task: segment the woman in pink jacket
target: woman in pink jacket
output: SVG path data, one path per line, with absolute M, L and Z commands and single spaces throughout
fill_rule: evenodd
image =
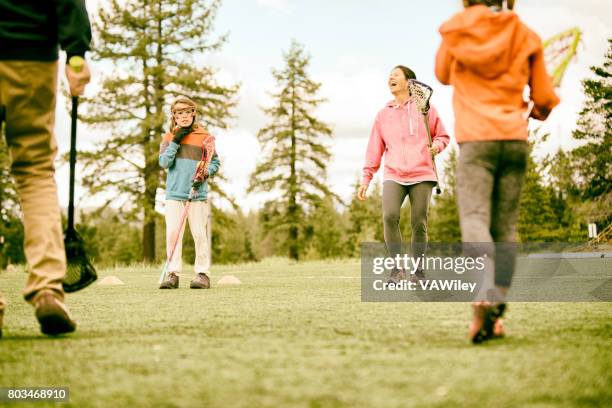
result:
M 414 72 L 405 66 L 399 65 L 392 70 L 388 80 L 388 86 L 394 98 L 377 114 L 368 143 L 361 186 L 358 191 L 358 199 L 365 200 L 369 183 L 381 165 L 381 158 L 385 155 L 382 208 L 383 212 L 385 242 L 390 255 L 394 257 L 401 252 L 400 209 L 406 197 L 409 197 L 411 208 L 412 252 L 414 256 L 419 256 L 425 252 L 427 245 L 427 216 L 432 190 L 438 182 L 433 167 L 432 156 L 441 152 L 449 142 L 449 138 L 435 108 L 431 106 L 429 113 L 429 122 L 432 139 L 432 147 L 428 147 L 428 138 L 422 117 L 410 95 L 408 88 L 408 79 L 416 79 Z M 405 271 L 394 269 L 389 280 L 395 283 L 406 278 Z M 412 279 L 424 279 L 424 273 L 420 269 Z

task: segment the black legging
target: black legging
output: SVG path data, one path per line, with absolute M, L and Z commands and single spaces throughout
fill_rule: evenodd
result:
M 411 243 L 412 251 L 412 255 L 417 257 L 426 252 L 427 246 L 427 218 L 430 199 L 432 190 L 435 185 L 433 181 L 427 181 L 405 186 L 390 180 L 383 182 L 383 194 L 382 199 L 384 230 L 384 239 L 390 256 L 394 257 L 398 254 L 402 255 L 401 246 L 402 240 L 400 226 L 400 210 L 406 196 L 409 197 L 411 208 L 411 220 L 412 238 Z

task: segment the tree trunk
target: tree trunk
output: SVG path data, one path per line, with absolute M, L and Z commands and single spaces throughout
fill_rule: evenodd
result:
M 297 159 L 296 154 L 295 115 L 295 104 L 294 85 L 292 81 L 291 123 L 291 127 L 292 131 L 291 136 L 290 174 L 289 187 L 290 191 L 289 198 L 288 212 L 289 224 L 289 257 L 295 260 L 299 260 L 298 228 L 299 224 L 297 201 L 297 196 L 296 198 L 298 188 L 297 184 L 296 163 Z
M 159 183 L 160 172 L 157 155 L 157 146 L 155 141 L 151 140 L 147 144 L 145 148 L 145 169 L 144 173 L 145 183 L 145 187 L 143 205 L 144 214 L 143 237 L 143 259 L 145 263 L 153 263 L 155 259 L 156 236 L 155 229 L 157 215 L 155 211 L 156 198 L 156 194 Z
M 143 259 L 146 264 L 152 264 L 155 260 L 155 220 L 153 220 L 144 223 L 143 230 Z
M 156 195 L 160 180 L 160 170 L 158 162 L 158 158 L 157 139 L 162 137 L 163 129 L 163 107 L 164 99 L 163 78 L 161 72 L 157 72 L 153 75 L 155 110 L 153 114 L 149 111 L 149 117 L 154 115 L 154 120 L 153 137 L 149 134 L 145 144 L 145 172 L 144 214 L 143 241 L 143 256 L 145 263 L 150 263 L 155 261 L 155 247 L 156 239 L 155 235 L 156 215 L 155 211 Z M 163 63 L 163 58 L 161 41 L 162 35 L 161 6 L 161 2 L 158 2 L 157 40 L 156 63 L 159 68 Z M 146 75 L 147 79 L 146 84 L 150 84 Z

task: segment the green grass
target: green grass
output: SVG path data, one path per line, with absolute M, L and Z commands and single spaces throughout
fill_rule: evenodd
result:
M 361 303 L 360 296 L 359 264 L 353 261 L 292 264 L 279 259 L 257 264 L 214 267 L 213 284 L 224 274 L 234 274 L 244 282 L 239 286 L 216 286 L 206 291 L 189 290 L 190 269 L 183 273 L 180 290 L 162 291 L 157 289 L 158 268 L 138 268 L 103 270 L 100 276 L 114 275 L 125 281 L 125 286 L 94 286 L 68 297 L 67 303 L 80 324 L 76 333 L 64 338 L 46 338 L 40 334 L 32 309 L 19 296 L 26 275 L 19 271 L 0 275 L 0 287 L 9 301 L 5 321 L 5 336 L 0 342 L 0 386 L 70 386 L 70 406 L 129 407 L 165 406 L 232 407 L 403 407 L 418 406 L 447 407 L 505 407 L 612 406 L 612 303 L 511 303 L 507 321 L 508 338 L 477 347 L 469 344 L 466 335 L 471 309 L 466 303 Z

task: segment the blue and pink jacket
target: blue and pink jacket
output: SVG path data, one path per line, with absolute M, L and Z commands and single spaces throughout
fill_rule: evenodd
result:
M 174 135 L 170 132 L 164 135 L 160 148 L 159 163 L 162 168 L 168 169 L 168 173 L 166 181 L 166 199 L 170 200 L 187 201 L 192 185 L 193 179 L 198 162 L 202 159 L 202 141 L 211 136 L 205 130 L 199 127 L 183 139 L 180 145 L 173 141 Z M 199 188 L 195 197 L 193 197 L 193 201 L 203 201 L 207 199 L 208 187 L 207 179 Z M 220 161 L 216 151 L 212 158 L 208 170 L 210 178 L 219 171 Z

